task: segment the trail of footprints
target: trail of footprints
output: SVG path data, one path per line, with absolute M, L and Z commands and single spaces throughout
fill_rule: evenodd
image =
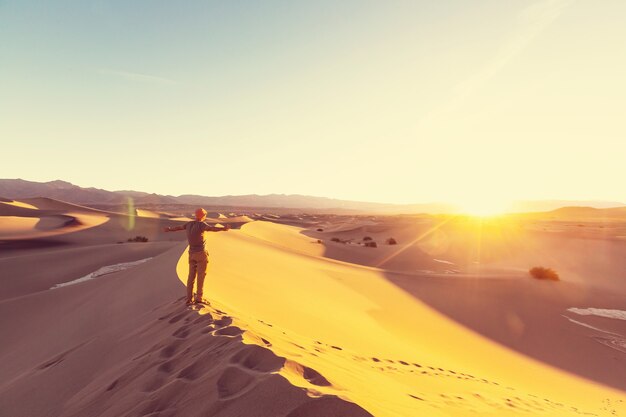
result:
M 588 416 L 597 416 L 597 414 L 583 411 L 565 404 L 531 394 L 516 393 L 516 389 L 493 380 L 429 364 L 419 363 L 406 360 L 350 355 L 352 360 L 365 363 L 371 367 L 384 372 L 390 372 L 437 378 L 448 378 L 468 381 L 480 384 L 496 386 L 506 390 L 511 391 L 511 395 L 498 398 L 489 398 L 477 392 L 469 394 L 456 395 L 448 393 L 441 393 L 436 397 L 428 396 L 422 393 L 407 393 L 408 396 L 417 401 L 428 402 L 432 407 L 441 409 L 452 406 L 461 407 L 467 410 L 472 410 L 468 402 L 477 400 L 486 406 L 498 409 L 513 409 L 526 412 L 551 412 L 555 410 L 566 411 Z M 349 354 L 340 346 L 321 342 L 317 340 L 311 340 L 312 350 L 292 342 L 294 346 L 305 351 L 312 356 L 335 351 L 333 354 Z M 271 325 L 259 320 L 262 324 Z
M 147 396 L 138 409 L 139 414 L 148 416 L 154 413 L 167 413 L 173 405 L 159 402 L 158 398 L 185 395 L 185 385 L 194 382 L 202 383 L 203 378 L 217 378 L 215 391 L 218 399 L 225 401 L 235 399 L 247 393 L 264 380 L 285 366 L 286 359 L 276 356 L 270 349 L 256 345 L 240 345 L 233 350 L 233 339 L 239 340 L 243 332 L 240 328 L 232 325 L 232 319 L 220 310 L 211 309 L 209 313 L 203 314 L 207 309 L 198 314 L 202 308 L 191 308 L 184 311 L 176 310 L 157 318 L 172 328 L 171 336 L 160 341 L 147 351 L 132 360 L 137 364 L 122 375 L 108 384 L 106 392 L 113 393 L 127 385 L 141 383 L 137 388 Z M 326 379 L 314 370 L 293 362 L 300 367 L 303 377 L 312 384 L 320 386 L 331 385 Z M 224 355 L 230 355 L 227 367 L 222 367 Z M 271 346 L 267 340 L 260 338 L 264 344 Z
M 232 319 L 219 310 L 215 310 L 216 318 L 210 313 L 197 315 L 196 308 L 192 308 L 174 315 L 163 316 L 159 320 L 166 320 L 171 324 L 183 323 L 171 335 L 178 340 L 167 344 L 159 350 L 159 356 L 165 360 L 157 369 L 167 374 L 179 369 L 176 378 L 188 381 L 193 381 L 205 375 L 210 373 L 228 344 L 230 338 L 236 338 L 243 333 L 242 329 L 232 325 Z M 229 366 L 222 372 L 217 381 L 217 397 L 224 400 L 236 398 L 248 391 L 259 381 L 258 374 L 269 374 L 277 371 L 283 366 L 284 360 L 274 355 L 271 351 L 255 345 L 246 345 L 229 359 Z M 190 344 L 186 341 L 193 335 L 197 334 L 223 337 L 223 341 L 211 340 L 212 348 L 207 350 L 203 349 L 204 343 L 202 339 L 195 339 L 185 351 L 180 352 L 180 347 Z M 177 363 L 189 355 L 194 356 L 194 361 L 180 371 Z M 155 389 L 153 385 L 147 389 Z
M 285 358 L 278 357 L 269 349 L 256 345 L 246 345 L 232 354 L 232 338 L 238 338 L 244 331 L 232 325 L 232 319 L 224 312 L 214 309 L 209 313 L 199 315 L 193 308 L 182 312 L 175 311 L 158 318 L 177 328 L 171 333 L 172 337 L 158 343 L 153 348 L 134 359 L 142 362 L 146 372 L 156 369 L 154 377 L 148 378 L 142 389 L 148 394 L 163 390 L 184 392 L 184 384 L 221 372 L 217 380 L 217 395 L 220 400 L 230 400 L 240 397 L 252 389 L 267 376 L 280 370 L 286 363 Z M 383 372 L 413 374 L 419 377 L 456 379 L 489 386 L 497 386 L 510 392 L 509 396 L 489 397 L 479 392 L 473 392 L 456 395 L 450 393 L 428 394 L 417 392 L 405 393 L 413 400 L 438 409 L 449 407 L 460 407 L 470 411 L 481 412 L 473 406 L 477 402 L 491 408 L 540 413 L 552 413 L 556 411 L 569 411 L 580 415 L 597 416 L 557 402 L 530 394 L 518 393 L 516 389 L 486 378 L 433 365 L 405 360 L 353 355 L 340 346 L 312 340 L 309 348 L 295 343 L 291 343 L 306 353 L 315 356 L 322 354 L 349 355 L 351 359 Z M 299 367 L 303 378 L 312 384 L 326 387 L 331 383 L 315 370 L 290 361 L 292 365 Z M 144 415 L 165 410 L 167 405 L 162 406 L 152 400 L 145 403 Z M 120 388 L 127 376 L 123 375 L 110 383 L 106 391 L 113 391 Z M 214 370 L 227 349 L 230 355 L 228 366 L 222 370 Z M 208 343 L 201 337 L 191 337 L 200 335 L 211 335 L 210 349 L 206 349 Z M 264 326 L 273 327 L 270 323 L 259 320 Z M 272 346 L 267 340 L 259 338 L 267 346 Z M 184 365 L 192 358 L 191 364 Z

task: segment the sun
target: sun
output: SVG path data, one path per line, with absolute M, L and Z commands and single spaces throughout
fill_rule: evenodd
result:
M 471 201 L 463 201 L 458 204 L 460 213 L 478 217 L 489 217 L 501 215 L 506 213 L 511 205 L 507 202 L 503 201 L 476 199 Z

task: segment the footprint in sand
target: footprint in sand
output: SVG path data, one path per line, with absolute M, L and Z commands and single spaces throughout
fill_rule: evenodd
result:
M 184 339 L 188 337 L 191 332 L 190 326 L 186 325 L 176 330 L 172 335 L 177 338 L 182 339 Z
M 201 329 L 201 334 L 205 334 L 213 332 L 215 329 L 216 328 L 211 325 L 209 326 L 208 326 L 202 330 Z
M 290 371 L 300 376 L 310 383 L 317 386 L 330 386 L 331 384 L 327 379 L 314 369 L 305 366 L 297 362 L 286 359 L 284 367 Z
M 246 345 L 230 358 L 230 363 L 239 365 L 246 369 L 261 372 L 275 372 L 281 369 L 285 363 L 285 359 L 277 356 L 270 350 L 256 345 Z
M 217 327 L 225 327 L 230 325 L 231 323 L 232 325 L 232 318 L 227 316 L 224 316 L 219 319 L 214 321 L 213 324 Z
M 254 384 L 255 378 L 239 368 L 233 366 L 226 368 L 217 381 L 218 398 L 225 400 L 236 398 L 242 395 L 250 389 Z
M 224 327 L 216 330 L 212 333 L 213 335 L 222 336 L 235 337 L 240 335 L 244 332 L 240 328 L 233 326 L 227 326 L 229 327 Z
M 213 322 L 213 318 L 211 314 L 201 314 L 197 319 L 193 321 L 193 324 L 207 323 L 211 323 Z
M 185 379 L 188 380 L 192 381 L 200 377 L 202 374 L 197 364 L 193 363 L 182 370 L 177 376 L 177 378 Z
M 182 312 L 184 313 L 180 313 L 171 318 L 168 322 L 171 324 L 175 323 L 179 321 L 188 314 L 186 313 L 188 312 Z
M 174 364 L 172 360 L 168 360 L 160 364 L 158 368 L 157 369 L 158 371 L 167 374 L 171 374 L 175 368 Z
M 173 356 L 177 351 L 182 344 L 183 342 L 182 340 L 179 340 L 172 342 L 160 350 L 160 351 L 159 355 L 164 358 L 169 358 Z

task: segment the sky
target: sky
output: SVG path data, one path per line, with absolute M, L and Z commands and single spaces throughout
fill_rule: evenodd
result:
M 21 178 L 35 181 L 66 180 L 81 186 L 118 190 L 129 189 L 175 195 L 186 194 L 221 195 L 285 193 L 393 203 L 448 202 L 462 204 L 494 204 L 523 199 L 594 199 L 626 202 L 626 24 L 626 4 L 623 0 L 455 1 L 187 1 L 0 1 L 0 178 Z

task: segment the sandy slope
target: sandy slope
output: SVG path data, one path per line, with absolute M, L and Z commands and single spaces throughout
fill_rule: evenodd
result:
M 623 392 L 596 384 L 528 358 L 486 339 L 450 320 L 390 282 L 381 271 L 322 258 L 300 251 L 288 251 L 280 242 L 285 241 L 298 250 L 312 243 L 304 236 L 299 244 L 293 241 L 295 231 L 289 226 L 248 224 L 239 232 L 212 236 L 212 278 L 207 282 L 205 291 L 215 300 L 216 306 L 232 316 L 236 325 L 252 332 L 251 342 L 266 340 L 275 354 L 298 362 L 302 366 L 285 366 L 280 372 L 291 381 L 316 393 L 334 394 L 359 404 L 376 416 L 439 415 L 557 415 L 561 416 L 590 414 L 609 416 L 611 407 L 626 413 L 626 397 Z M 185 277 L 186 264 L 184 255 L 178 265 L 179 276 Z M 307 381 L 303 366 L 316 370 Z M 265 243 L 271 239 L 279 239 L 274 245 Z M 540 312 L 543 306 L 533 305 Z
M 148 262 L 110 276 L 75 285 L 0 302 L 0 331 L 9 336 L 0 347 L 0 416 L 7 416 L 234 416 L 270 416 L 311 417 L 319 415 L 368 416 L 358 407 L 333 397 L 311 398 L 276 373 L 286 362 L 267 349 L 241 343 L 241 330 L 231 324 L 232 319 L 222 313 L 186 309 L 178 296 L 185 290 L 176 278 L 175 266 L 184 247 L 178 246 Z
M 74 280 L 84 276 L 104 266 L 143 259 L 153 257 L 179 243 L 173 242 L 150 242 L 138 244 L 115 244 L 93 245 L 81 247 L 62 247 L 62 249 L 42 253 L 29 251 L 18 256 L 0 258 L 0 300 L 23 296 L 41 291 L 45 291 L 58 284 Z M 45 271 L 42 271 L 42 265 L 45 265 Z
M 232 325 L 232 318 L 223 312 L 186 308 L 183 302 L 184 287 L 177 278 L 175 269 L 186 244 L 178 242 L 185 234 L 163 234 L 162 227 L 174 223 L 160 218 L 136 218 L 108 213 L 93 213 L 106 221 L 90 229 L 60 233 L 54 241 L 44 238 L 5 240 L 0 261 L 0 332 L 3 336 L 0 351 L 0 416 L 193 416 L 259 416 L 310 417 L 324 415 L 343 417 L 365 417 L 369 415 L 362 408 L 333 396 L 313 398 L 277 373 L 286 363 L 265 347 L 251 346 L 242 342 L 242 330 Z M 60 288 L 50 288 L 76 279 L 102 267 L 147 258 L 153 258 L 131 268 Z M 114 243 L 131 233 L 150 236 L 150 243 Z M 14 208 L 34 211 L 35 217 L 46 211 L 59 214 L 65 206 L 53 201 L 44 209 Z M 236 228 L 246 219 L 236 218 L 230 220 Z M 246 338 L 257 339 L 248 332 Z
M 159 232 L 168 219 L 132 217 L 119 215 L 92 213 L 110 220 L 89 229 L 57 236 L 62 245 L 30 249 L 16 248 L 0 257 L 1 278 L 0 305 L 0 416 L 237 416 L 280 417 L 443 416 L 531 416 L 626 415 L 625 392 L 579 376 L 618 386 L 624 367 L 624 353 L 597 341 L 597 331 L 570 321 L 561 315 L 566 307 L 589 307 L 571 303 L 599 301 L 595 293 L 579 292 L 576 286 L 549 287 L 534 281 L 502 277 L 496 281 L 453 278 L 444 274 L 400 273 L 328 258 L 328 246 L 302 234 L 302 229 L 265 222 L 246 223 L 240 230 L 208 235 L 211 261 L 205 292 L 212 301 L 212 307 L 191 310 L 181 305 L 187 268 L 185 244 L 159 239 L 184 239 L 184 235 Z M 51 291 L 46 288 L 72 280 L 99 267 L 152 256 L 151 260 L 129 269 Z M 575 316 L 566 312 L 569 318 L 624 335 L 613 319 Z M 148 244 L 115 244 L 130 233 L 151 236 Z M 356 246 L 357 259 L 367 263 L 372 250 Z M 574 367 L 577 354 L 585 358 L 591 371 Z M 620 297 L 605 306 L 624 309 Z M 517 313 L 518 321 L 503 318 L 510 311 Z M 433 257 L 412 258 L 416 266 Z M 520 336 L 519 329 L 519 321 L 526 325 Z M 378 230 L 383 237 L 390 230 Z
M 452 270 L 485 276 L 505 273 L 520 276 L 526 274 L 530 267 L 541 265 L 557 269 L 564 281 L 626 294 L 626 242 L 619 237 L 626 232 L 626 217 L 621 221 L 587 223 L 583 225 L 578 221 L 568 222 L 553 220 L 546 213 L 545 218 L 535 215 L 530 220 L 521 215 L 486 220 L 446 216 L 413 216 L 381 217 L 373 221 L 369 218 L 338 221 L 339 231 L 331 222 L 321 223 L 301 231 L 312 239 L 323 239 L 325 246 L 324 256 L 334 259 L 396 271 L 413 272 L 420 270 L 430 270 L 437 273 Z M 366 236 L 371 236 L 379 245 L 375 250 L 356 245 Z M 393 246 L 386 245 L 385 240 L 391 237 L 395 238 L 399 244 Z M 353 243 L 349 244 L 330 242 L 333 237 Z

